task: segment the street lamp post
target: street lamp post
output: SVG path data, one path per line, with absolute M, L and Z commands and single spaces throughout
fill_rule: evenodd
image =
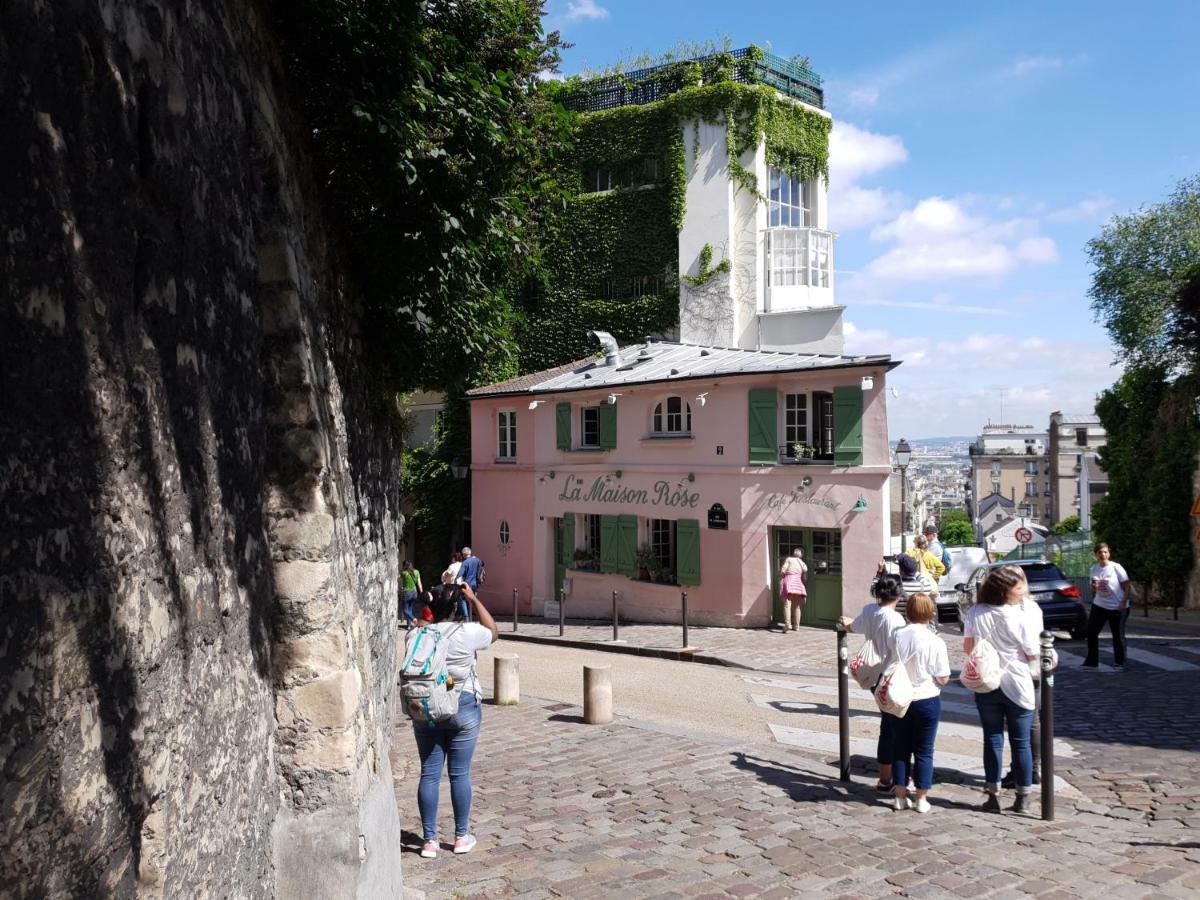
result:
M 896 462 L 901 474 L 901 553 L 906 552 L 907 489 L 906 480 L 906 470 L 911 458 L 911 449 L 906 440 L 901 438 L 896 445 L 895 454 Z

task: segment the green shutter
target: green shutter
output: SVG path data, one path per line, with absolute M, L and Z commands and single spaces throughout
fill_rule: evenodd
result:
M 558 450 L 571 450 L 571 403 L 558 403 L 556 407 L 556 446 Z
M 676 575 L 679 585 L 700 585 L 700 524 L 698 520 L 684 519 L 676 522 Z
M 863 392 L 859 386 L 834 387 L 833 396 L 834 444 L 834 461 L 836 465 L 852 466 L 863 464 L 863 429 L 862 425 L 863 405 Z
M 575 513 L 563 513 L 563 522 L 562 553 L 561 565 L 568 568 L 574 565 L 575 533 Z
M 636 562 L 637 544 L 637 515 L 620 515 L 619 520 L 619 538 L 618 571 L 622 574 L 633 577 L 637 574 Z
M 777 462 L 777 392 L 773 389 L 753 389 L 749 391 L 749 463 L 754 464 L 773 464 Z
M 599 406 L 599 446 L 604 449 L 615 449 L 617 445 L 617 408 L 615 404 L 604 403 Z
M 614 515 L 601 515 L 601 571 L 607 573 L 614 573 L 620 571 L 619 517 Z

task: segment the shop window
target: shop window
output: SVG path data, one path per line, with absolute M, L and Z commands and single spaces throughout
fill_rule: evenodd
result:
M 842 552 L 840 531 L 834 530 L 812 530 L 812 555 L 809 561 L 810 568 L 817 574 L 842 574 Z
M 498 448 L 497 457 L 504 460 L 514 460 L 517 454 L 516 445 L 516 411 L 503 411 L 498 414 Z
M 580 432 L 580 446 L 586 448 L 600 448 L 600 407 L 585 407 L 581 409 Z
M 785 443 L 785 453 L 788 458 L 795 458 L 797 454 L 797 447 L 809 446 L 808 411 L 808 395 L 803 393 L 790 393 L 785 395 L 784 411 L 785 415 L 784 429 Z
M 583 515 L 583 545 L 575 551 L 575 568 L 599 570 L 602 553 L 602 520 L 600 515 L 587 514 Z
M 657 519 L 649 519 L 649 542 L 650 558 L 646 567 L 652 580 L 667 583 L 673 583 L 675 579 L 676 563 L 676 524 L 673 520 Z
M 691 412 L 690 405 L 678 396 L 673 396 L 657 404 L 654 409 L 652 430 L 655 435 L 662 435 L 690 434 L 692 429 Z

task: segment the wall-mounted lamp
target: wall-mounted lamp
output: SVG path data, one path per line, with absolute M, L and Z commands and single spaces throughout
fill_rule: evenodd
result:
M 617 398 L 622 395 L 619 393 L 610 393 L 607 398 L 606 402 L 610 405 L 615 405 L 617 401 Z
M 543 400 L 533 400 L 529 402 L 528 407 L 529 410 L 533 410 L 542 405 L 547 401 Z
M 854 513 L 861 513 L 867 511 L 869 507 L 868 503 L 860 493 L 860 496 L 851 510 Z
M 690 483 L 694 483 L 695 479 L 695 474 L 693 473 L 688 473 L 687 477 L 687 481 Z
M 552 470 L 538 477 L 538 481 L 541 483 L 545 482 L 547 479 L 551 480 L 555 480 L 555 472 Z
M 466 478 L 469 470 L 469 460 L 463 457 L 455 456 L 450 462 L 450 469 L 452 474 L 455 479 L 462 480 Z
M 616 478 L 620 479 L 623 475 L 623 471 L 619 469 L 615 470 L 614 474 Z
M 707 400 L 707 392 L 697 395 L 695 399 L 700 407 L 705 407 Z
M 872 390 L 874 386 L 873 376 L 863 376 L 861 380 L 861 389 L 864 391 Z

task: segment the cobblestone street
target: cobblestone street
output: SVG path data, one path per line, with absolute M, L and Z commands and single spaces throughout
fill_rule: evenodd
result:
M 405 837 L 405 882 L 411 896 L 636 897 L 942 896 L 1091 897 L 1195 896 L 1200 890 L 1200 846 L 1193 829 L 1200 824 L 1199 712 L 1185 701 L 1191 677 L 1143 662 L 1113 674 L 1077 671 L 1070 658 L 1079 645 L 1067 645 L 1058 682 L 1058 734 L 1071 754 L 1058 757 L 1058 821 L 1046 824 L 1035 816 L 987 815 L 973 809 L 981 800 L 977 777 L 939 771 L 930 816 L 893 812 L 872 791 L 874 764 L 856 753 L 852 784 L 837 782 L 836 749 L 822 752 L 812 728 L 836 735 L 836 716 L 826 716 L 820 725 L 789 730 L 804 699 L 829 692 L 833 635 L 819 630 L 790 635 L 695 629 L 691 643 L 706 650 L 725 638 L 722 650 L 760 670 L 719 674 L 742 686 L 747 703 L 771 697 L 771 728 L 749 742 L 727 729 L 684 729 L 644 715 L 619 719 L 607 727 L 584 726 L 578 705 L 523 695 L 519 708 L 487 707 L 475 767 L 474 828 L 480 847 L 468 856 L 420 860 L 414 780 L 419 769 L 407 722 L 399 722 L 394 769 Z M 1185 633 L 1141 631 L 1131 622 L 1132 646 L 1152 647 L 1150 659 L 1194 660 L 1198 639 Z M 505 639 L 496 652 L 532 655 L 535 649 Z M 573 682 L 579 677 L 573 649 L 540 650 L 563 654 Z M 944 717 L 951 730 L 971 724 L 965 713 Z M 451 822 L 447 784 L 443 783 L 442 828 Z M 654 665 L 689 671 L 687 663 L 650 661 Z M 631 644 L 639 637 L 638 627 L 621 629 Z M 869 710 L 870 699 L 859 696 L 855 710 Z M 642 636 L 667 643 L 661 629 Z M 614 669 L 629 657 L 609 654 Z M 810 737 L 787 744 L 791 731 Z M 958 635 L 946 633 L 947 645 L 955 649 Z

